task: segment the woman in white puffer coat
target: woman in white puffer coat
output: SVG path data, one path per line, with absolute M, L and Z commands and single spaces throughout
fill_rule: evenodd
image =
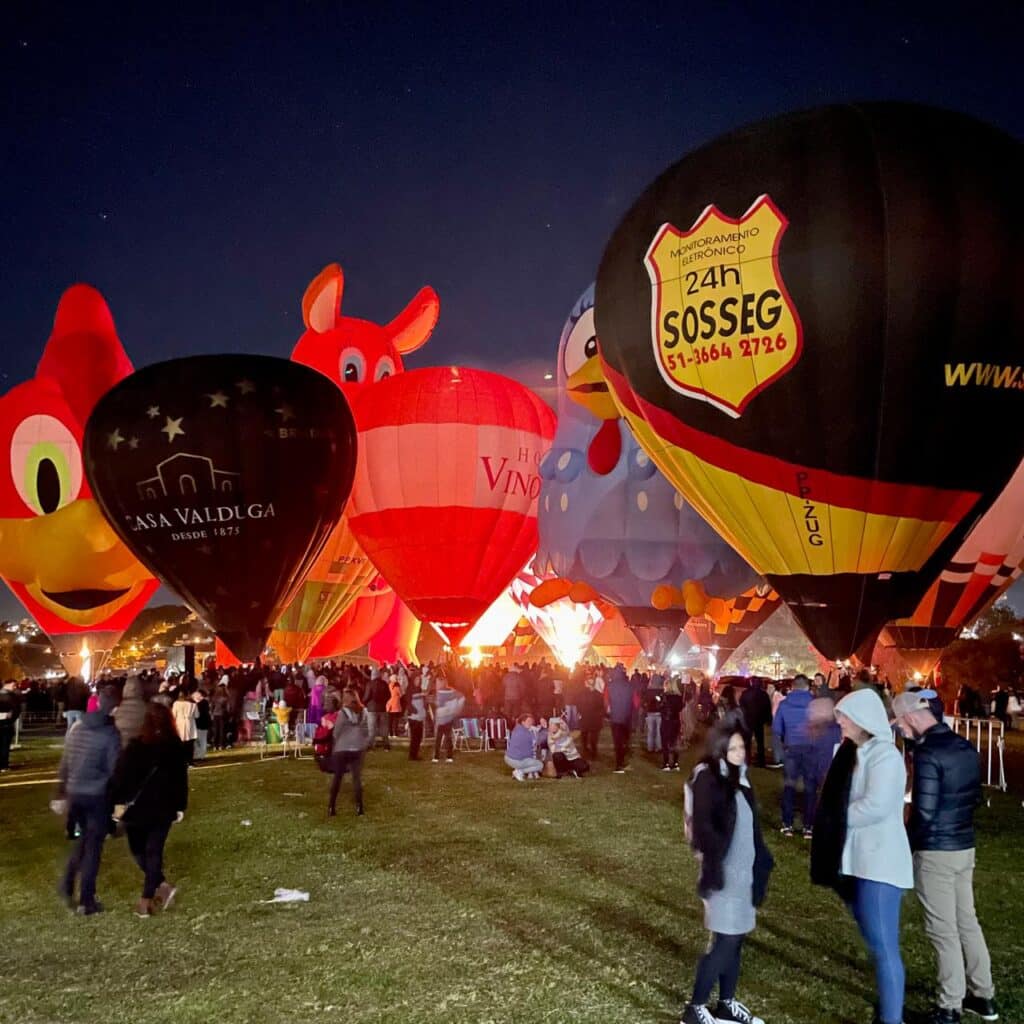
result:
M 895 745 L 893 733 L 883 702 L 875 691 L 867 688 L 850 693 L 837 704 L 835 714 L 844 738 L 853 741 L 857 750 L 846 810 L 846 832 L 841 861 L 841 873 L 853 880 L 852 899 L 849 905 L 875 964 L 879 1006 L 876 1024 L 902 1024 L 905 973 L 900 951 L 900 913 L 903 891 L 914 887 L 912 858 L 903 818 L 906 771 L 903 758 Z

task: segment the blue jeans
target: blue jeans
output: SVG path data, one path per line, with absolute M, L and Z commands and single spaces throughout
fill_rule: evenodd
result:
M 86 712 L 79 710 L 68 710 L 64 712 L 67 730 L 69 730 L 75 724 L 83 719 Z
M 903 890 L 885 883 L 857 878 L 855 896 L 850 908 L 874 962 L 879 1001 L 879 1015 L 883 1024 L 898 1024 L 902 1021 L 905 973 L 900 951 L 900 913 Z
M 783 826 L 792 827 L 794 820 L 794 808 L 798 781 L 803 780 L 804 797 L 803 824 L 805 829 L 813 829 L 819 781 L 818 776 L 818 755 L 813 747 L 786 747 L 784 757 L 784 785 L 781 810 Z

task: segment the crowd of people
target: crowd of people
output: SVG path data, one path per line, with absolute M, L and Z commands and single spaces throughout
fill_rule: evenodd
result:
M 628 673 L 622 665 L 564 670 L 546 663 L 475 668 L 460 663 L 364 666 L 330 662 L 314 666 L 209 669 L 196 679 L 146 673 L 104 680 L 98 688 L 70 679 L 61 691 L 67 731 L 54 810 L 63 815 L 72 848 L 59 887 L 61 898 L 84 916 L 103 910 L 95 891 L 104 841 L 123 833 L 143 879 L 134 912 L 144 918 L 171 907 L 178 889 L 164 876 L 164 849 L 172 826 L 183 819 L 188 803 L 188 770 L 213 751 L 252 741 L 273 725 L 284 738 L 304 728 L 329 779 L 327 813 L 333 818 L 344 777 L 351 776 L 356 815 L 365 814 L 363 767 L 367 753 L 402 736 L 410 759 L 419 760 L 427 730 L 433 730 L 432 762 L 453 763 L 455 728 L 484 719 L 503 723 L 504 763 L 518 783 L 542 777 L 583 778 L 600 759 L 605 724 L 610 732 L 609 770 L 616 775 L 629 771 L 634 741 L 667 772 L 680 771 L 679 751 L 704 739 L 703 753 L 685 786 L 685 830 L 699 860 L 698 893 L 703 901 L 710 944 L 699 962 L 682 1024 L 761 1021 L 737 998 L 742 948 L 767 893 L 773 859 L 765 843 L 749 765 L 782 769 L 781 836 L 808 839 L 811 880 L 834 889 L 855 920 L 875 967 L 878 1024 L 902 1022 L 904 971 L 899 947 L 902 893 L 915 889 L 940 966 L 934 1024 L 957 1022 L 964 1010 L 996 1020 L 991 964 L 973 904 L 974 812 L 981 791 L 978 752 L 944 723 L 942 703 L 933 691 L 912 689 L 897 695 L 865 671 L 854 677 L 797 676 L 790 681 L 682 679 L 667 671 Z M 9 683 L 0 692 L 0 732 L 21 707 L 19 692 Z

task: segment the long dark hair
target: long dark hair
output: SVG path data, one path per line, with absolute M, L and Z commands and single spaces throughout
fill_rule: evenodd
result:
M 139 740 L 145 744 L 164 744 L 178 739 L 172 715 L 166 705 L 158 702 L 149 702 L 146 707 L 146 711 L 139 736 Z
M 745 744 L 749 745 L 749 736 L 742 713 L 737 711 L 728 713 L 707 732 L 705 743 L 704 763 L 717 774 L 720 772 L 722 763 L 726 765 L 730 779 L 734 785 L 739 785 L 740 773 L 739 768 L 729 763 L 727 757 L 728 747 L 733 735 L 740 734 L 743 738 Z

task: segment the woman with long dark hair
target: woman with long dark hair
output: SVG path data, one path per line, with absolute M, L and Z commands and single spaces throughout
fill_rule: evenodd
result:
M 142 895 L 135 908 L 135 915 L 146 918 L 158 907 L 169 908 L 178 890 L 163 875 L 164 848 L 172 824 L 182 820 L 188 799 L 187 760 L 170 711 L 162 703 L 149 702 L 140 733 L 124 750 L 115 775 L 113 790 L 115 804 L 122 807 L 121 819 L 132 855 L 144 876 Z
M 764 1024 L 736 996 L 743 938 L 756 927 L 756 909 L 763 901 L 774 860 L 763 842 L 757 807 L 746 768 L 747 748 L 741 717 L 737 712 L 725 718 L 708 732 L 705 757 L 696 765 L 686 788 L 686 829 L 699 860 L 700 870 L 697 889 L 705 907 L 705 925 L 711 934 L 707 950 L 698 962 L 692 997 L 682 1016 L 682 1024 Z M 717 982 L 719 993 L 718 1003 L 713 1010 L 706 1005 Z

